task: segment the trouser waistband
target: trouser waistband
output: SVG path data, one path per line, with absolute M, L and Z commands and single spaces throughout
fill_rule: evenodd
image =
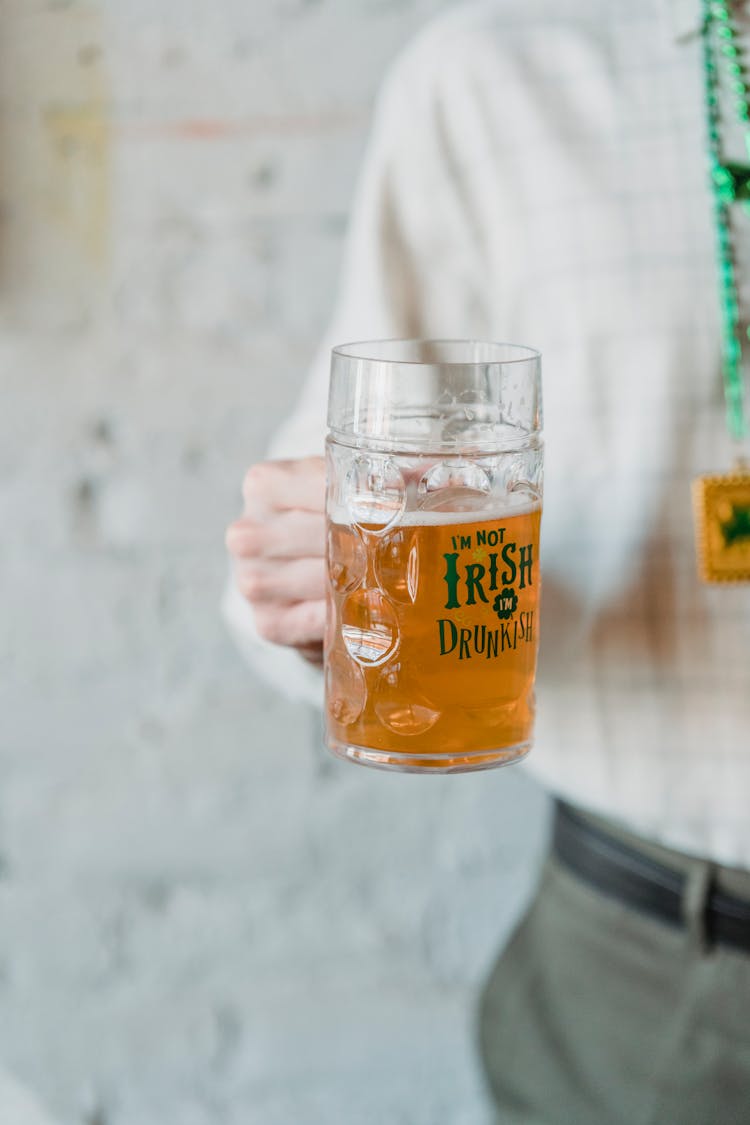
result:
M 728 945 L 750 952 L 750 875 L 747 897 L 729 893 L 720 877 L 723 869 L 744 877 L 745 873 L 720 868 L 710 862 L 654 844 L 600 818 L 558 800 L 555 809 L 553 850 L 557 858 L 577 876 L 602 892 L 670 925 L 684 927 L 702 944 Z

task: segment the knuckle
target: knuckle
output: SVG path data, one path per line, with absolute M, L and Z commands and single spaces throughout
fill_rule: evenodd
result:
M 226 547 L 230 554 L 240 556 L 246 535 L 246 526 L 239 521 L 234 521 L 227 526 L 225 534 L 225 541 Z
M 297 643 L 308 643 L 322 635 L 319 606 L 315 601 L 307 601 L 297 607 L 294 632 Z
M 254 558 L 262 555 L 262 547 L 263 537 L 261 529 L 256 525 L 246 520 L 239 524 L 231 525 L 226 534 L 227 549 L 232 556 L 238 559 Z
M 284 633 L 283 624 L 278 614 L 275 614 L 268 611 L 256 611 L 256 627 L 260 636 L 265 640 L 272 643 L 279 644 L 284 643 Z
M 255 526 L 251 526 L 246 529 L 243 541 L 242 553 L 245 558 L 256 558 L 262 555 L 262 549 L 263 537 L 260 529 Z
M 231 523 L 226 529 L 224 539 L 226 549 L 231 554 L 235 554 L 237 546 L 237 529 L 235 523 Z
M 267 492 L 273 469 L 269 462 L 258 462 L 250 467 L 245 474 L 242 487 L 243 495 L 246 500 L 261 497 Z
M 247 600 L 252 603 L 263 600 L 266 590 L 266 583 L 264 578 L 260 573 L 253 569 L 246 569 L 239 574 L 237 580 L 240 591 Z

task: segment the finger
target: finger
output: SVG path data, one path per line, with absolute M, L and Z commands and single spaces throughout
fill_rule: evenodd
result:
M 230 524 L 227 528 L 225 536 L 225 542 L 228 552 L 236 560 L 254 558 L 260 555 L 265 536 L 264 529 L 265 525 L 253 519 L 243 517 Z
M 307 661 L 315 667 L 323 667 L 324 661 L 324 647 L 322 642 L 317 642 L 311 645 L 295 646 L 297 652 Z
M 246 514 L 255 515 L 292 509 L 299 509 L 314 512 L 323 512 L 325 505 L 325 463 L 323 458 L 310 457 L 294 460 L 261 462 L 251 467 L 246 475 L 243 486 Z
M 321 600 L 325 597 L 325 561 L 321 558 L 306 558 L 278 561 L 254 558 L 239 560 L 236 565 L 235 576 L 237 587 L 246 599 L 255 605 L 275 602 L 286 603 Z
M 267 640 L 280 645 L 299 647 L 305 647 L 321 643 L 323 639 L 326 615 L 326 604 L 324 600 L 308 602 L 300 602 L 285 606 L 260 606 L 255 610 L 256 626 L 260 635 Z
M 325 553 L 325 521 L 322 515 L 303 511 L 280 512 L 262 521 L 246 518 L 240 519 L 229 527 L 226 537 L 228 550 L 236 558 L 269 558 L 282 559 L 312 557 L 323 557 Z

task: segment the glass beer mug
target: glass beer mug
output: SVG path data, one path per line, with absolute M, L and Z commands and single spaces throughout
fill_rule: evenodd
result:
M 496 767 L 524 757 L 532 742 L 540 585 L 539 548 L 543 467 L 540 354 L 529 348 L 506 344 L 445 340 L 393 340 L 345 345 L 333 350 L 328 415 L 327 463 L 328 607 L 325 647 L 326 733 L 328 747 L 337 755 L 376 767 L 415 772 L 455 772 Z

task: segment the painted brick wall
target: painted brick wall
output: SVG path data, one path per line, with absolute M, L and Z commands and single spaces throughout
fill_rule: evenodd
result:
M 320 748 L 319 716 L 273 699 L 242 665 L 222 630 L 217 607 L 224 576 L 223 527 L 235 513 L 241 475 L 293 398 L 330 306 L 354 178 L 378 79 L 399 45 L 445 3 L 433 0 L 134 0 L 112 5 L 55 0 L 1 0 L 0 5 L 0 765 L 0 1062 L 64 1123 L 98 1125 L 482 1125 L 486 1111 L 472 1048 L 472 995 L 528 891 L 543 832 L 543 801 L 519 772 L 440 780 L 384 776 L 327 760 Z M 19 1125 L 8 1104 L 0 1105 L 0 1122 Z

